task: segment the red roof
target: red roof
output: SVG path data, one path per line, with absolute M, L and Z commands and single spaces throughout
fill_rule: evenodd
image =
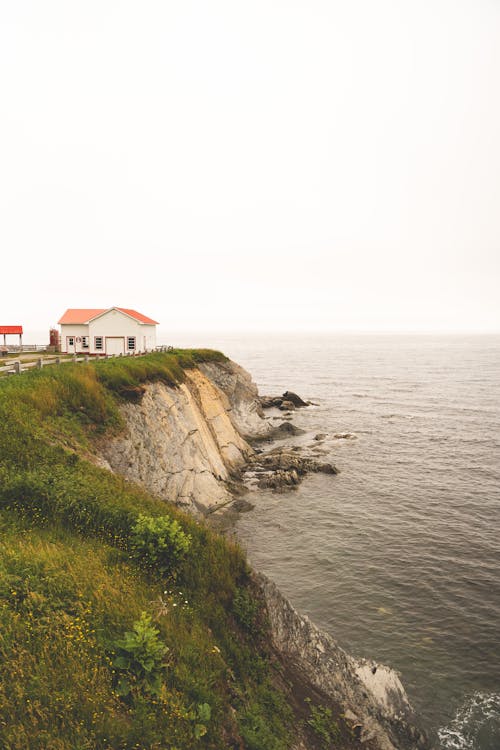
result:
M 142 323 L 149 324 L 157 325 L 158 322 L 132 309 L 120 308 L 115 308 L 122 312 L 134 318 Z
M 114 308 L 90 309 L 68 309 L 64 314 L 59 321 L 59 324 L 84 324 L 110 310 L 115 309 L 133 318 L 141 323 L 154 325 L 158 324 L 156 321 L 132 309 L 120 308 Z
M 0 334 L 23 334 L 23 327 L 21 326 L 0 326 Z
M 61 324 L 82 324 L 87 322 L 98 315 L 104 313 L 107 309 L 68 309 L 58 322 Z

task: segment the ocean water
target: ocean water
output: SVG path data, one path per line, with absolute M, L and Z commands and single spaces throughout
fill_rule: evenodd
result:
M 288 388 L 318 404 L 295 413 L 293 422 L 308 432 L 294 442 L 316 447 L 323 459 L 333 461 L 340 470 L 339 476 L 311 475 L 296 490 L 283 494 L 260 491 L 251 496 L 256 509 L 241 516 L 236 529 L 254 565 L 272 577 L 297 608 L 333 635 L 352 654 L 374 658 L 397 669 L 422 722 L 442 750 L 500 750 L 500 336 L 334 335 L 330 336 L 299 336 L 182 338 L 173 344 L 208 344 L 220 348 L 250 371 L 262 394 L 279 394 Z M 313 441 L 316 433 L 328 433 L 324 441 Z

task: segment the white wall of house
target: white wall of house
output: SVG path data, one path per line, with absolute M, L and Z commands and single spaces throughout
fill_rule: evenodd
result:
M 156 326 L 142 324 L 129 316 L 117 310 L 111 310 L 90 321 L 88 325 L 61 325 L 61 348 L 63 352 L 71 353 L 108 354 L 125 354 L 129 352 L 142 352 L 151 350 L 156 347 Z
M 150 350 L 156 348 L 156 326 L 144 324 L 140 326 L 143 338 L 143 345 L 146 350 Z
M 89 336 L 87 325 L 73 324 L 69 325 L 61 325 L 61 351 L 68 353 L 90 353 L 90 348 L 85 348 L 83 338 Z

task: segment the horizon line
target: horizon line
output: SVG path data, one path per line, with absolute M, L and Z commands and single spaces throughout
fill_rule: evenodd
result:
M 253 329 L 183 328 L 169 328 L 158 323 L 157 334 L 168 333 L 181 334 L 220 335 L 298 335 L 302 334 L 307 335 L 313 334 L 320 335 L 406 335 L 410 334 L 419 335 L 500 335 L 500 329 L 418 329 L 414 328 L 402 329 L 318 329 L 314 328 L 302 329 Z M 23 326 L 25 332 L 40 333 L 45 329 Z

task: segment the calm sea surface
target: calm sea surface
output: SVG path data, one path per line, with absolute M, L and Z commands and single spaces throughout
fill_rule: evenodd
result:
M 355 655 L 372 657 L 399 670 L 412 702 L 428 729 L 439 734 L 437 746 L 447 750 L 500 750 L 500 336 L 379 336 L 369 335 L 237 337 L 223 336 L 207 339 L 183 337 L 173 344 L 211 343 L 250 370 L 262 394 L 279 394 L 288 388 L 319 405 L 296 413 L 293 421 L 308 433 L 295 441 L 317 446 L 341 470 L 339 476 L 312 475 L 296 491 L 284 494 L 257 492 L 252 498 L 256 509 L 242 516 L 236 527 L 254 565 L 272 577 L 293 603 Z M 329 433 L 324 442 L 313 442 L 316 433 Z M 351 439 L 334 437 L 340 433 L 351 433 Z

